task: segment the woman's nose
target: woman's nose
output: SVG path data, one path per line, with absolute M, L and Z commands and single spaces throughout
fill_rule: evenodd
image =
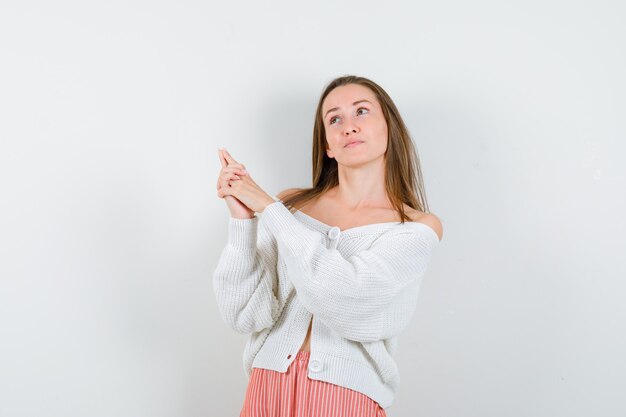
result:
M 350 123 L 347 123 L 344 128 L 344 134 L 346 135 L 350 134 L 355 133 L 358 131 L 358 127 L 354 124 Z

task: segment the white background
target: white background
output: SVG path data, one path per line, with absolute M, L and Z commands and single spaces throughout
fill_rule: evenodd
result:
M 246 166 L 257 183 L 273 196 L 286 187 L 310 187 L 312 118 L 321 90 L 334 76 L 360 74 L 380 84 L 396 102 L 418 148 L 431 211 L 444 222 L 444 238 L 427 272 L 413 324 L 399 339 L 400 390 L 387 416 L 460 417 L 624 417 L 626 409 L 623 396 L 626 367 L 626 261 L 626 163 L 626 8 L 621 1 L 455 1 L 429 2 L 183 2 L 2 2 L 0 13 L 0 416 L 126 417 L 237 416 L 247 385 L 241 359 L 245 336 L 235 334 L 220 321 L 210 279 L 226 240 L 228 209 L 215 190 L 220 145 Z

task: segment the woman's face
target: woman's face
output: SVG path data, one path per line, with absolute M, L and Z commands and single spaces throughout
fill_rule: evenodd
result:
M 323 122 L 328 143 L 327 155 L 343 165 L 350 166 L 356 166 L 383 156 L 386 152 L 388 139 L 387 124 L 380 105 L 377 100 L 374 93 L 367 87 L 357 84 L 349 84 L 334 89 L 328 94 L 322 105 L 322 112 Z M 350 145 L 354 140 L 359 143 Z

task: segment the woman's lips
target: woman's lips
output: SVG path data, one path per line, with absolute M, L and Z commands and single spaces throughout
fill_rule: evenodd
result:
M 347 148 L 349 148 L 357 146 L 359 144 L 364 143 L 361 141 L 354 141 L 356 142 L 352 142 L 345 146 Z

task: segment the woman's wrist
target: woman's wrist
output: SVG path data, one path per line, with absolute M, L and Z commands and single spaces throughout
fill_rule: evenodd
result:
M 262 213 L 268 205 L 270 205 L 279 201 L 281 201 L 279 199 L 271 196 L 268 196 L 261 205 L 261 210 L 257 213 Z
M 251 215 L 253 216 L 241 216 L 243 217 L 235 216 L 231 215 L 231 218 L 241 220 L 252 219 L 256 217 L 257 216 Z

